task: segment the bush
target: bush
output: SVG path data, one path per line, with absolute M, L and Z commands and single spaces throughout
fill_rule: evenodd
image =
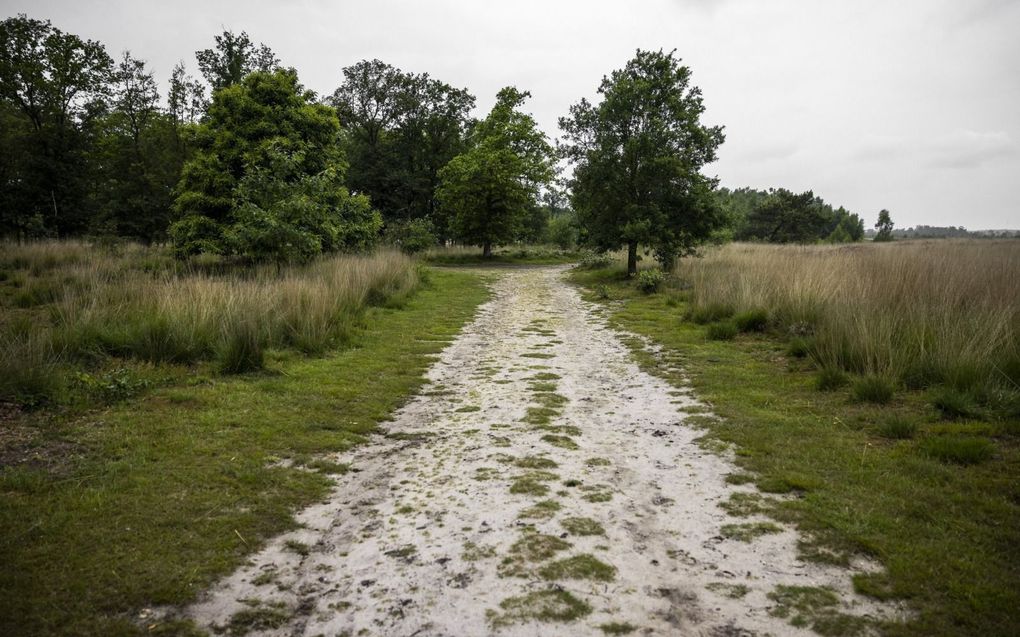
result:
M 899 417 L 894 417 L 880 425 L 878 432 L 882 437 L 899 440 L 900 439 L 908 439 L 913 437 L 917 431 L 917 427 L 916 423 Z
M 643 270 L 637 275 L 636 283 L 639 290 L 646 294 L 652 294 L 659 290 L 666 278 L 665 274 L 660 270 L 654 269 L 652 270 Z
M 710 324 L 707 330 L 707 338 L 711 340 L 731 340 L 737 335 L 738 331 L 737 327 L 733 322 L 727 321 Z
M 991 458 L 994 452 L 994 446 L 988 439 L 975 437 L 953 436 L 940 436 L 923 440 L 919 448 L 924 454 L 941 461 L 964 465 L 970 465 L 977 464 Z
M 821 391 L 834 391 L 846 385 L 848 381 L 847 375 L 840 369 L 830 366 L 826 366 L 821 368 L 816 379 L 816 388 Z
M 768 320 L 768 313 L 765 309 L 756 308 L 738 314 L 734 317 L 734 321 L 741 332 L 759 332 L 764 331 L 767 326 Z
M 598 252 L 586 250 L 582 252 L 579 262 L 579 267 L 586 269 L 600 269 L 609 267 L 613 262 L 612 256 L 604 252 Z
M 0 340 L 0 399 L 9 400 L 27 406 L 36 406 L 46 403 L 58 401 L 63 395 L 65 390 L 64 380 L 58 366 L 56 354 L 45 338 L 37 335 L 27 335 L 13 337 L 9 340 Z
M 879 404 L 885 404 L 891 401 L 894 393 L 894 389 L 892 383 L 885 377 L 878 375 L 870 374 L 859 379 L 854 383 L 852 393 L 853 399 L 857 402 L 867 402 Z
M 940 413 L 943 418 L 952 419 L 971 417 L 978 415 L 979 410 L 975 399 L 970 393 L 961 391 L 952 387 L 942 386 L 933 390 L 931 394 L 931 402 Z
M 693 308 L 690 314 L 690 319 L 697 324 L 706 324 L 730 318 L 734 313 L 734 308 L 729 305 L 721 303 L 711 303 L 706 305 Z

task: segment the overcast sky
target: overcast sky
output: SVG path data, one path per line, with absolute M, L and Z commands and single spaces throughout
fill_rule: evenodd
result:
M 498 88 L 513 84 L 534 94 L 528 106 L 550 137 L 558 136 L 557 118 L 582 96 L 593 97 L 602 75 L 622 66 L 638 48 L 676 50 L 705 94 L 705 123 L 725 125 L 727 139 L 716 162 L 705 170 L 729 187 L 810 189 L 834 205 L 844 205 L 873 224 L 880 208 L 889 208 L 897 225 L 963 225 L 971 229 L 1020 227 L 1020 0 L 653 0 L 642 2 L 515 0 L 499 2 L 358 0 L 230 1 L 160 0 L 0 0 L 5 18 L 18 13 L 52 21 L 60 29 L 103 42 L 114 57 L 125 48 L 149 62 L 164 88 L 171 67 L 182 58 L 197 76 L 194 51 L 212 46 L 213 36 L 227 28 L 269 44 L 286 66 L 296 67 L 304 84 L 321 94 L 331 93 L 341 80 L 341 68 L 364 58 L 377 58 L 408 71 L 423 72 L 476 94 L 480 116 L 491 107 Z

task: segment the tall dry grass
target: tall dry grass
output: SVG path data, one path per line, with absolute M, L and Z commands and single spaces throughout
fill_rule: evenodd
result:
M 306 266 L 287 268 L 238 268 L 213 261 L 178 264 L 160 250 L 133 245 L 105 250 L 79 242 L 0 244 L 0 284 L 6 288 L 0 322 L 0 397 L 32 401 L 49 398 L 57 389 L 60 367 L 93 365 L 112 356 L 158 363 L 192 363 L 204 360 L 219 360 L 224 371 L 245 371 L 259 366 L 264 348 L 291 348 L 316 355 L 349 342 L 366 306 L 399 302 L 417 286 L 418 276 L 413 260 L 396 251 L 382 251 L 369 255 L 341 255 L 325 257 Z
M 685 259 L 678 266 L 677 275 L 691 284 L 692 312 L 709 316 L 766 309 L 772 326 L 793 336 L 806 335 L 810 340 L 810 350 L 818 365 L 901 380 L 912 388 L 944 383 L 967 389 L 988 383 L 1017 386 L 1020 381 L 1020 241 L 944 241 L 844 245 L 840 246 L 785 246 L 733 244 L 709 250 L 703 258 Z

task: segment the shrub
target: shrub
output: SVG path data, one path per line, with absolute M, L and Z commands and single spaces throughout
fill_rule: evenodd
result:
M 932 391 L 930 397 L 932 403 L 944 419 L 956 419 L 976 416 L 979 411 L 977 403 L 972 394 L 947 386 L 940 386 Z
M 63 376 L 59 372 L 57 357 L 49 343 L 39 335 L 27 335 L 13 338 L 0 340 L 0 398 L 13 401 L 26 406 L 35 406 L 50 402 L 56 402 L 64 393 L 65 388 Z
M 915 422 L 899 417 L 894 417 L 881 424 L 878 430 L 879 435 L 886 438 L 898 440 L 912 438 L 915 434 L 917 430 L 917 426 Z
M 664 273 L 660 270 L 656 269 L 650 270 L 642 270 L 637 277 L 636 283 L 639 290 L 646 294 L 652 294 L 659 290 L 666 278 Z
M 697 324 L 705 324 L 730 318 L 734 314 L 734 310 L 732 306 L 721 303 L 710 303 L 707 305 L 694 307 L 690 314 L 690 319 Z
M 707 329 L 707 338 L 711 340 L 731 340 L 737 335 L 738 331 L 737 326 L 732 322 L 726 321 L 710 324 Z
M 597 252 L 590 250 L 586 250 L 582 252 L 579 262 L 579 267 L 586 269 L 600 269 L 609 267 L 613 262 L 612 256 L 604 252 Z
M 970 465 L 977 464 L 991 458 L 994 452 L 994 446 L 991 441 L 985 438 L 958 436 L 939 436 L 923 440 L 920 446 L 921 451 L 927 455 L 938 460 L 963 465 Z
M 734 321 L 741 332 L 750 332 L 755 331 L 760 332 L 765 330 L 768 322 L 768 314 L 766 310 L 760 308 L 756 308 L 739 313 L 734 317 Z
M 869 374 L 855 381 L 853 385 L 852 395 L 854 400 L 858 402 L 867 402 L 879 404 L 885 404 L 891 401 L 894 393 L 894 389 L 892 383 L 886 378 L 882 376 L 873 374 Z
M 396 246 L 406 254 L 417 254 L 435 246 L 437 242 L 432 223 L 427 219 L 418 218 L 404 223 L 395 222 L 388 224 L 386 231 L 386 238 L 388 242 Z

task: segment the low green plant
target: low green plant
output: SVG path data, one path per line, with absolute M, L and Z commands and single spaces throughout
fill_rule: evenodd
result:
M 994 444 L 986 438 L 965 436 L 936 436 L 922 440 L 920 448 L 924 454 L 941 461 L 964 465 L 975 465 L 990 459 L 994 453 Z
M 768 324 L 768 314 L 767 310 L 760 308 L 755 308 L 736 314 L 733 319 L 735 324 L 741 332 L 760 332 L 765 330 Z
M 636 284 L 637 288 L 642 292 L 646 294 L 651 294 L 656 292 L 661 288 L 665 281 L 666 277 L 662 271 L 657 269 L 641 270 L 637 275 Z
M 892 382 L 887 378 L 883 376 L 875 374 L 869 374 L 858 379 L 853 383 L 852 394 L 853 399 L 857 402 L 865 402 L 879 404 L 887 404 L 892 400 L 894 393 L 894 388 Z
M 848 376 L 841 370 L 831 366 L 824 366 L 818 372 L 815 383 L 817 389 L 821 391 L 834 391 L 845 386 L 848 382 Z
M 789 342 L 787 348 L 787 354 L 794 358 L 806 358 L 810 353 L 811 349 L 811 345 L 809 340 L 803 337 L 794 337 Z
M 256 371 L 264 367 L 264 352 L 258 326 L 254 321 L 242 318 L 225 325 L 225 332 L 219 353 L 219 365 L 221 372 L 229 374 L 238 374 Z
M 894 416 L 883 422 L 878 428 L 878 433 L 883 437 L 895 440 L 908 439 L 913 438 L 917 431 L 917 426 L 916 422 L 900 417 Z
M 714 302 L 703 305 L 696 306 L 690 311 L 689 319 L 698 324 L 706 324 L 727 319 L 733 316 L 735 312 L 734 308 L 730 305 L 723 303 L 717 303 Z
M 601 269 L 609 267 L 613 262 L 613 256 L 605 252 L 598 252 L 590 250 L 586 250 L 581 253 L 578 266 L 583 269 Z
M 933 389 L 930 394 L 930 398 L 933 405 L 945 419 L 955 419 L 973 417 L 979 414 L 979 407 L 973 393 L 959 390 L 953 387 L 945 386 L 940 386 Z
M 713 323 L 709 325 L 706 331 L 706 335 L 709 340 L 731 340 L 737 335 L 739 331 L 736 325 L 730 321 L 720 321 L 722 322 Z

